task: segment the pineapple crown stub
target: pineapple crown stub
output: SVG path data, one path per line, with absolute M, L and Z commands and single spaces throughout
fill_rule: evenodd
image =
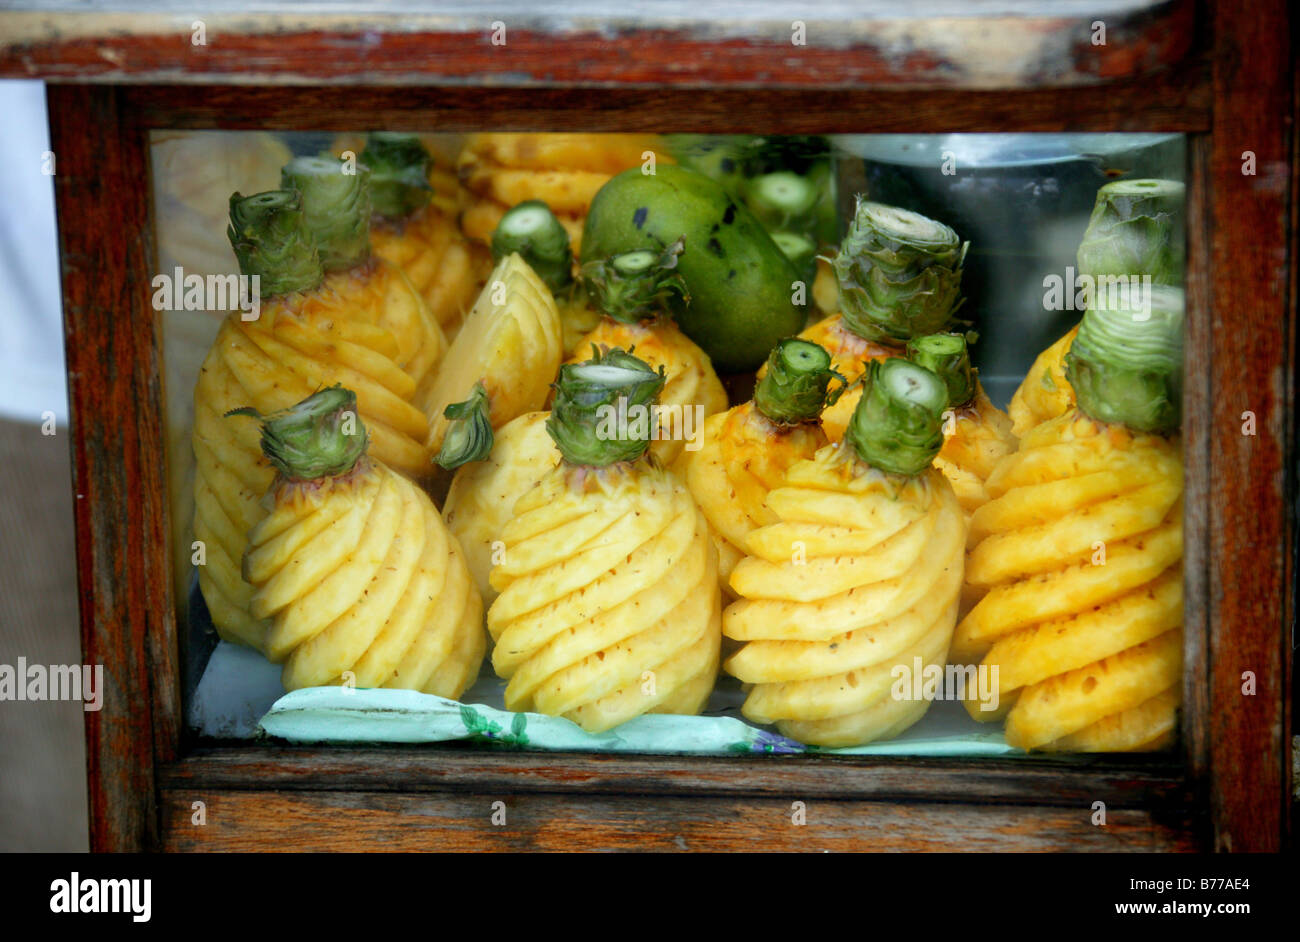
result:
M 467 463 L 484 460 L 491 452 L 495 441 L 493 428 L 490 420 L 491 406 L 484 382 L 478 381 L 466 400 L 448 405 L 443 414 L 450 422 L 434 462 L 446 470 L 453 470 Z
M 348 270 L 366 262 L 370 255 L 369 226 L 371 213 L 370 190 L 370 169 L 364 163 L 354 163 L 325 156 L 301 156 L 293 159 L 281 169 L 281 188 L 301 192 L 305 228 L 316 246 L 326 272 Z
M 433 165 L 433 159 L 418 135 L 393 132 L 372 132 L 367 137 L 365 148 L 360 159 L 370 171 L 370 196 L 372 211 L 388 220 L 403 219 L 429 203 L 434 193 L 428 178 Z
M 505 213 L 492 235 L 491 250 L 494 263 L 517 252 L 556 296 L 573 284 L 573 256 L 568 232 L 543 200 L 529 200 L 517 204 Z
M 287 409 L 264 415 L 249 407 L 232 410 L 225 417 L 246 416 L 255 418 L 262 423 L 261 447 L 264 454 L 284 478 L 291 481 L 306 481 L 338 476 L 352 471 L 364 455 L 368 445 L 368 433 L 358 413 L 355 392 L 337 385 L 319 391 Z
M 862 379 L 862 395 L 845 432 L 845 441 L 864 462 L 880 470 L 903 475 L 916 475 L 928 469 L 943 445 L 943 416 L 948 407 L 948 387 L 941 378 L 923 367 L 901 358 L 870 361 Z
M 663 366 L 656 371 L 629 351 L 599 347 L 586 362 L 562 365 L 557 381 L 553 385 L 555 396 L 546 428 L 567 463 L 576 466 L 601 466 L 636 460 L 646 453 L 653 431 L 653 408 L 666 381 Z
M 972 368 L 969 355 L 967 335 L 952 333 L 941 333 L 915 338 L 908 342 L 906 349 L 907 359 L 931 371 L 944 381 L 948 389 L 950 407 L 959 408 L 968 404 L 975 397 L 977 371 Z
M 1180 427 L 1183 378 L 1183 352 L 1184 292 L 1178 288 L 1154 285 L 1141 303 L 1127 302 L 1113 307 L 1095 304 L 1087 310 L 1065 360 L 1067 378 L 1075 392 L 1080 410 L 1098 421 L 1122 424 L 1137 431 L 1167 434 Z
M 271 190 L 246 197 L 235 191 L 229 199 L 229 223 L 227 235 L 238 262 L 241 274 L 247 277 L 258 276 L 261 296 L 267 297 L 315 288 L 322 280 L 323 270 L 319 254 L 305 226 L 301 195 L 295 190 Z
M 753 401 L 759 412 L 776 426 L 788 426 L 818 420 L 823 410 L 836 402 L 846 387 L 846 378 L 833 368 L 831 355 L 818 344 L 797 338 L 789 338 L 780 342 L 769 355 L 766 372 L 756 386 Z M 839 379 L 839 384 L 833 391 L 829 387 L 832 378 Z
M 1100 187 L 1085 235 L 1077 251 L 1078 274 L 1098 278 L 1108 275 L 1132 277 L 1146 274 L 1153 284 L 1181 285 L 1184 277 L 1185 240 L 1184 212 L 1185 188 L 1183 182 L 1160 179 L 1132 179 L 1115 181 Z
M 945 331 L 963 300 L 961 293 L 962 267 L 969 243 L 962 241 L 950 227 L 917 213 L 859 198 L 850 228 L 831 264 L 839 286 L 841 314 L 848 329 L 867 340 L 897 345 L 917 336 Z
M 635 323 L 667 313 L 676 298 L 684 305 L 691 299 L 685 280 L 677 269 L 679 259 L 685 247 L 684 234 L 658 254 L 649 250 L 637 250 L 587 262 L 581 269 L 581 277 L 594 304 L 607 315 L 623 323 Z

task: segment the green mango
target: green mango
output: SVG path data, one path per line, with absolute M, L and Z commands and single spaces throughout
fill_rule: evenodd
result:
M 794 302 L 811 296 L 811 284 L 802 283 L 802 274 L 785 255 L 751 212 L 708 176 L 676 166 L 660 164 L 652 175 L 633 168 L 612 178 L 596 193 L 587 217 L 582 242 L 583 263 L 642 248 L 659 252 L 683 236 L 686 244 L 677 264 L 691 297 L 688 303 L 676 302 L 672 312 L 681 329 L 707 352 L 719 372 L 734 373 L 757 369 L 780 340 L 798 333 L 805 324 L 805 305 Z

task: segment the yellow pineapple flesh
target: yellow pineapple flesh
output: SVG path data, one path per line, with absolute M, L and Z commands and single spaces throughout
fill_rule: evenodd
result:
M 782 734 L 805 743 L 828 747 L 854 746 L 898 735 L 927 712 L 929 699 L 896 695 L 896 669 L 943 669 L 957 616 L 963 565 L 964 528 L 961 509 L 948 481 L 933 467 L 911 478 L 884 473 L 860 462 L 847 446 L 829 445 L 789 469 L 786 485 L 769 493 L 766 503 L 777 520 L 748 534 L 748 555 L 735 566 L 730 582 L 739 599 L 724 610 L 723 635 L 745 644 L 723 667 L 751 688 L 742 711 L 753 722 L 774 723 Z
M 671 464 L 688 444 L 684 439 L 689 432 L 692 437 L 702 434 L 702 429 L 695 424 L 697 405 L 705 418 L 728 408 L 727 396 L 707 354 L 684 334 L 671 319 L 662 318 L 650 323 L 627 324 L 604 316 L 594 329 L 582 339 L 567 363 L 579 363 L 591 357 L 593 348 L 608 347 L 630 350 L 653 369 L 664 368 L 667 382 L 659 398 L 660 420 L 657 439 L 651 441 L 650 451 L 663 465 Z
M 716 554 L 705 521 L 686 489 L 673 474 L 644 457 L 599 468 L 562 463 L 519 499 L 504 530 L 501 562 L 492 569 L 491 583 L 500 593 L 488 610 L 488 628 L 496 643 L 492 658 L 496 673 L 507 679 L 506 708 L 566 717 L 588 732 L 598 733 L 645 713 L 699 714 L 715 683 L 721 638 Z
M 1064 414 L 1075 407 L 1074 392 L 1065 374 L 1064 360 L 1079 329 L 1077 325 L 1041 353 L 1035 360 L 1009 404 L 1008 414 L 1012 421 L 1012 432 L 1017 437 L 1023 437 L 1034 427 Z
M 401 268 L 424 299 L 435 319 L 449 338 L 453 338 L 486 280 L 491 268 L 490 254 L 481 246 L 469 243 L 459 230 L 455 216 L 430 205 L 397 222 L 391 222 L 377 218 L 372 222 L 371 243 L 373 253 Z
M 409 689 L 456 699 L 477 677 L 486 647 L 481 601 L 456 538 L 448 532 L 431 500 L 417 485 L 378 462 L 363 458 L 350 473 L 311 481 L 275 480 L 270 511 L 252 530 L 242 568 L 252 588 L 250 614 L 269 623 L 264 652 L 273 662 L 283 663 L 282 681 L 286 690 L 345 683 L 358 687 Z
M 457 470 L 443 506 L 443 517 L 449 529 L 459 540 L 472 576 L 486 605 L 490 605 L 498 594 L 488 581 L 493 559 L 503 547 L 502 534 L 512 518 L 515 502 L 558 465 L 561 455 L 546 430 L 547 412 L 530 412 L 515 418 L 496 431 L 492 450 L 484 461 L 465 464 Z
M 246 322 L 238 311 L 226 317 L 201 369 L 194 393 L 195 414 L 192 439 L 196 459 L 194 537 L 204 545 L 205 561 L 198 569 L 200 587 L 217 631 L 223 639 L 262 649 L 268 623 L 249 612 L 250 589 L 239 569 L 249 530 L 266 514 L 261 501 L 275 474 L 260 450 L 257 423 L 223 416 L 232 409 L 250 407 L 264 414 L 287 408 L 322 387 L 339 382 L 356 391 L 359 412 L 371 435 L 371 454 L 414 478 L 426 474 L 430 465 L 427 419 L 412 403 L 419 382 L 431 371 L 445 349 L 441 331 L 404 275 L 389 263 L 373 259 L 367 266 L 327 276 L 319 288 L 264 301 L 258 319 Z
M 1016 438 L 1011 434 L 1011 420 L 991 402 L 977 381 L 975 397 L 964 406 L 953 409 L 944 426 L 944 444 L 934 463 L 951 483 L 967 518 L 988 500 L 985 483 L 998 461 L 1016 449 Z
M 672 467 L 687 485 L 709 523 L 710 532 L 719 553 L 719 577 L 724 593 L 731 597 L 730 576 L 736 564 L 745 555 L 746 539 L 755 529 L 776 523 L 778 518 L 765 503 L 769 492 L 785 485 L 790 466 L 811 457 L 828 442 L 819 425 L 807 423 L 783 427 L 772 424 L 750 401 L 707 418 L 700 450 L 682 451 Z
M 1120 752 L 1168 743 L 1181 699 L 1182 605 L 1182 470 L 1179 439 L 1103 424 L 1074 410 L 1031 429 L 1016 452 L 1001 460 L 986 484 L 992 499 L 972 514 L 966 581 L 986 594 L 962 620 L 954 637 L 952 660 L 995 668 L 1001 699 L 1016 698 L 1006 717 L 1007 742 L 1023 749 Z M 967 703 L 975 719 L 995 719 Z
M 557 306 L 548 288 L 517 253 L 502 259 L 491 274 L 442 363 L 418 392 L 417 400 L 428 419 L 429 430 L 426 443 L 430 453 L 436 455 L 451 423 L 443 414 L 447 406 L 466 400 L 480 381 L 487 391 L 492 428 L 499 428 L 518 415 L 542 408 L 561 361 L 561 328 Z

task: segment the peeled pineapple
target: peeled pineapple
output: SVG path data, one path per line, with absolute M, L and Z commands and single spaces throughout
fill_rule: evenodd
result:
M 1181 696 L 1182 604 L 1182 469 L 1178 439 L 1135 432 L 1073 412 L 1039 425 L 1022 440 L 1019 451 L 1000 462 L 988 485 L 993 499 L 973 514 L 966 581 L 988 592 L 956 629 L 952 659 L 997 667 L 1000 699 L 1017 698 L 1006 717 L 1008 743 L 1027 749 L 1133 749 L 1170 732 Z M 975 719 L 995 718 L 972 707 Z
M 493 557 L 503 548 L 502 535 L 512 517 L 515 503 L 560 462 L 560 454 L 546 430 L 547 412 L 529 412 L 512 420 L 496 431 L 491 451 L 484 460 L 465 464 L 457 470 L 443 507 L 443 519 L 462 547 L 468 566 L 485 604 L 490 605 L 497 595 L 489 580 Z
M 730 584 L 740 598 L 724 610 L 723 635 L 745 644 L 723 667 L 752 688 L 742 709 L 755 722 L 775 724 L 783 736 L 826 747 L 852 746 L 898 735 L 927 711 L 930 700 L 899 694 L 899 674 L 944 667 L 958 608 L 963 566 L 964 528 L 961 509 L 947 479 L 929 464 L 939 447 L 946 389 L 938 377 L 907 361 L 892 359 L 871 365 L 862 401 L 843 444 L 826 446 L 786 472 L 786 484 L 767 495 L 767 506 L 777 520 L 748 534 L 747 556 L 734 567 Z
M 459 231 L 457 220 L 463 200 L 458 181 L 448 172 L 435 172 L 433 158 L 418 135 L 376 132 L 369 135 L 359 161 L 369 170 L 372 211 L 371 243 L 374 253 L 399 266 L 419 291 L 442 328 L 453 336 L 492 266 L 483 247 L 470 244 Z
M 604 314 L 595 328 L 582 339 L 569 363 L 577 363 L 594 350 L 607 347 L 632 350 L 654 369 L 662 368 L 668 378 L 659 400 L 658 424 L 652 436 L 651 453 L 664 464 L 670 464 L 686 447 L 687 439 L 693 440 L 692 448 L 698 447 L 704 418 L 727 408 L 728 398 L 707 354 L 681 331 L 668 313 L 671 297 L 686 296 L 685 282 L 677 272 L 677 261 L 685 247 L 683 239 L 657 253 L 641 249 L 587 262 L 582 268 L 583 282 L 594 303 Z
M 994 406 L 982 389 L 978 388 L 975 397 L 966 405 L 955 409 L 945 429 L 945 443 L 934 463 L 950 481 L 967 518 L 989 499 L 985 482 L 1000 459 L 1016 449 L 1016 441 L 1011 432 L 1011 420 Z
M 201 368 L 194 394 L 193 445 L 196 457 L 194 534 L 207 556 L 198 570 L 200 586 L 216 629 L 223 639 L 262 649 L 268 623 L 248 611 L 251 589 L 238 570 L 249 530 L 266 514 L 260 502 L 275 475 L 259 448 L 258 430 L 250 424 L 223 418 L 230 410 L 247 406 L 268 414 L 291 406 L 323 386 L 341 382 L 357 392 L 359 413 L 369 426 L 372 454 L 394 469 L 418 478 L 430 468 L 427 419 L 412 402 L 418 385 L 440 357 L 446 344 L 423 301 L 402 273 L 389 263 L 373 258 L 355 268 L 328 274 L 318 286 L 264 299 L 258 319 L 248 322 L 236 311 L 226 318 Z
M 426 443 L 430 453 L 438 453 L 453 421 L 444 415 L 447 406 L 467 400 L 480 382 L 485 390 L 491 428 L 499 428 L 518 415 L 541 408 L 561 359 L 560 323 L 557 308 L 549 290 L 518 254 L 511 254 L 497 264 L 440 367 L 422 389 L 417 398 L 428 418 L 429 430 Z
M 504 698 L 510 710 L 531 710 L 568 718 L 588 732 L 600 732 L 645 713 L 699 713 L 714 686 L 721 640 L 717 560 L 704 518 L 677 477 L 644 456 L 649 430 L 612 440 L 595 431 L 596 410 L 626 396 L 633 407 L 650 405 L 663 377 L 623 351 L 614 350 L 561 370 L 556 401 L 548 427 L 565 460 L 518 500 L 502 533 L 503 551 L 489 578 L 499 594 L 488 611 L 488 628 L 496 643 L 492 660 L 497 673 L 509 681 Z
M 655 152 L 657 160 L 666 160 L 658 136 L 642 134 L 556 133 L 485 133 L 473 135 L 467 140 L 458 163 L 459 176 L 475 198 L 461 217 L 462 229 L 469 238 L 488 243 L 508 208 L 529 200 L 541 200 L 551 207 L 569 234 L 575 252 L 579 250 L 586 213 L 597 190 L 616 173 L 643 164 L 646 152 Z
M 412 689 L 456 699 L 477 676 L 486 648 L 481 602 L 456 538 L 448 532 L 429 497 L 412 482 L 365 455 L 365 427 L 355 416 L 356 400 L 350 391 L 335 387 L 313 395 L 285 413 L 265 418 L 264 447 L 280 471 L 268 494 L 269 513 L 252 529 L 242 571 L 254 590 L 249 608 L 254 617 L 270 621 L 264 650 L 271 661 L 284 664 L 281 678 L 286 690 L 343 683 L 356 686 Z
M 375 254 L 401 268 L 424 299 L 431 313 L 448 336 L 453 338 L 491 270 L 490 256 L 480 248 L 470 245 L 460 233 L 455 218 L 429 206 L 398 223 L 383 223 L 372 228 L 372 246 Z
M 1078 324 L 1037 357 L 1009 403 L 1008 414 L 1012 421 L 1012 434 L 1021 438 L 1035 426 L 1069 412 L 1075 405 L 1074 393 L 1065 374 L 1065 357 L 1079 330 Z
M 699 451 L 682 451 L 673 466 L 706 516 L 719 556 L 719 578 L 724 593 L 731 595 L 729 579 L 736 564 L 745 555 L 746 539 L 755 529 L 778 522 L 776 515 L 766 504 L 768 493 L 786 484 L 789 468 L 803 460 L 811 458 L 828 442 L 817 421 L 825 402 L 828 385 L 833 374 L 830 356 L 819 346 L 790 338 L 777 345 L 767 362 L 768 370 L 752 400 L 707 418 Z
M 706 418 L 727 409 L 726 393 L 712 366 L 709 357 L 670 320 L 664 319 L 651 324 L 626 324 L 603 317 L 596 328 L 585 336 L 567 362 L 578 363 L 591 355 L 593 348 L 603 347 L 629 349 L 655 369 L 664 368 L 668 379 L 660 399 L 661 419 L 658 439 L 651 442 L 650 451 L 662 464 L 671 464 L 684 450 L 686 438 L 709 434 L 695 423 L 697 414 Z M 677 433 L 677 412 L 678 408 L 682 417 L 681 433 Z
M 1178 429 L 1181 402 L 1183 297 L 1180 290 L 1158 287 L 1144 308 L 1088 309 L 1066 359 L 1066 374 L 1080 407 L 1036 426 L 1022 438 L 1019 450 L 1000 461 L 986 484 L 993 499 L 972 514 L 966 581 L 988 592 L 962 620 L 954 639 L 952 658 L 994 670 L 1003 702 L 1015 701 L 1006 712 L 1007 743 L 1026 749 L 1111 751 L 1156 748 L 1171 740 L 1181 699 L 1183 473 Z M 977 720 L 997 717 L 970 709 Z

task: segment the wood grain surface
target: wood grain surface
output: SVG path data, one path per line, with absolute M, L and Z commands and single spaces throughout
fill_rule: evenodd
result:
M 105 693 L 102 711 L 86 713 L 91 850 L 151 846 L 156 839 L 155 766 L 175 758 L 181 737 L 175 667 L 176 643 L 167 542 L 162 404 L 155 313 L 149 305 L 152 256 L 144 135 L 121 113 L 118 91 L 110 87 L 69 86 L 49 90 L 61 261 L 71 428 L 74 441 L 73 482 L 83 656 L 87 664 L 103 664 Z
M 476 796 L 345 791 L 305 794 L 274 792 L 168 789 L 163 792 L 163 849 L 170 851 L 423 851 L 456 852 L 513 851 L 954 851 L 1162 852 L 1195 850 L 1188 822 L 1163 816 L 1153 810 L 1107 810 L 1105 826 L 1093 825 L 1091 805 L 1069 808 L 965 803 L 882 803 L 827 799 L 604 796 L 580 794 L 481 794 Z M 801 801 L 806 824 L 793 823 Z M 195 823 L 200 801 L 203 824 Z
M 359 126 L 409 131 L 541 130 L 755 133 L 884 133 L 1034 131 L 1143 131 L 1196 132 L 1209 130 L 1212 93 L 1208 63 L 1191 61 L 1176 69 L 1138 80 L 1118 81 L 1101 90 L 1024 89 L 1005 91 L 915 91 L 854 89 L 833 93 L 792 89 L 769 90 L 760 95 L 741 89 L 611 88 L 592 95 L 567 89 L 501 88 L 357 88 L 303 87 L 289 91 L 272 87 L 163 85 L 129 86 L 124 89 L 131 112 L 143 124 L 154 127 L 356 131 Z
M 671 13 L 661 4 L 511 3 L 485 8 L 461 3 L 434 13 L 367 4 L 352 11 L 321 9 L 300 12 L 291 4 L 268 4 L 257 10 L 146 4 L 128 12 L 70 6 L 0 12 L 0 75 L 61 81 L 274 84 L 332 83 L 418 85 L 664 86 L 839 89 L 858 87 L 999 88 L 1095 85 L 1115 78 L 1146 76 L 1182 60 L 1195 43 L 1195 0 L 1109 4 L 1103 17 L 1086 3 L 958 3 L 929 1 L 903 7 L 885 2 L 817 4 L 795 9 L 778 3 L 675 3 Z
M 1291 164 L 1286 116 L 1292 114 L 1293 51 L 1287 40 L 1287 4 L 1282 0 L 1252 3 L 1249 16 L 1234 4 L 1218 4 L 1215 15 L 1214 112 L 1206 186 L 1211 236 L 1208 257 L 1213 371 L 1205 430 L 1209 446 L 1208 550 L 1210 783 L 1216 850 L 1273 851 L 1281 848 L 1289 814 L 1289 663 L 1292 651 L 1284 616 L 1290 591 L 1294 519 L 1288 498 L 1293 485 L 1294 336 L 1295 312 L 1289 301 L 1295 259 L 1288 261 Z M 1242 434 L 1245 412 L 1256 416 L 1257 435 Z M 1242 173 L 1247 150 L 1255 155 L 1256 174 Z M 1254 677 L 1255 694 L 1243 694 L 1247 671 Z

